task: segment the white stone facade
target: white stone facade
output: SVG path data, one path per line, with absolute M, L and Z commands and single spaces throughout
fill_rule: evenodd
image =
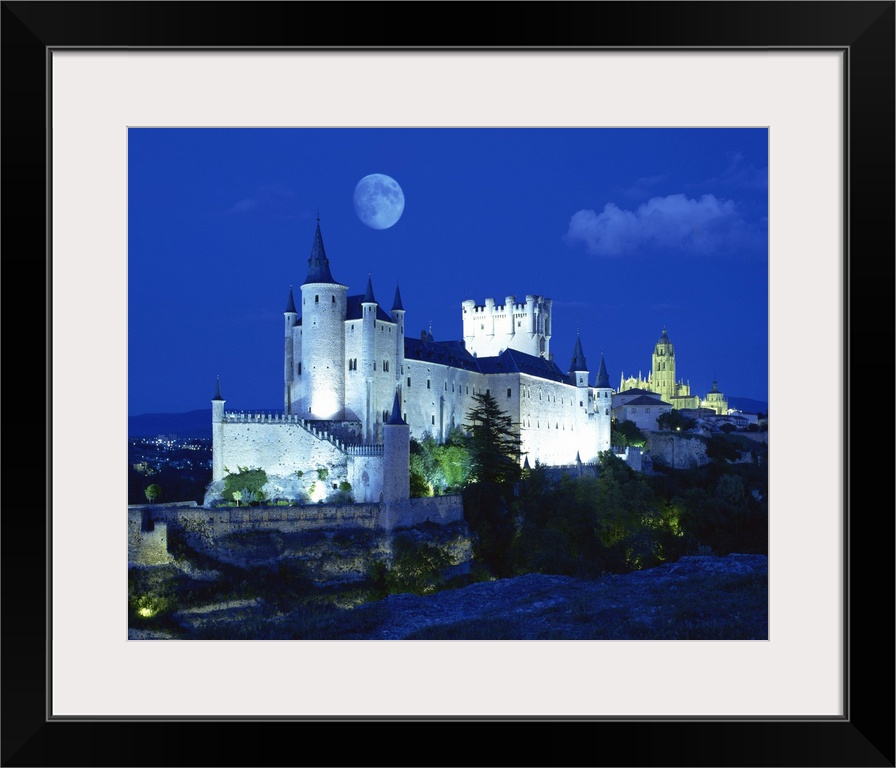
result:
M 463 337 L 467 350 L 475 357 L 496 357 L 507 349 L 514 349 L 533 356 L 550 359 L 551 318 L 552 300 L 543 296 L 527 295 L 524 303 L 517 303 L 515 295 L 506 296 L 504 305 L 497 305 L 495 299 L 486 297 L 484 305 L 477 305 L 475 300 L 467 300 L 462 303 Z
M 569 372 L 562 372 L 550 358 L 552 299 L 530 294 L 522 304 L 510 295 L 500 307 L 492 298 L 479 307 L 471 299 L 461 303 L 464 341 L 437 342 L 425 331 L 420 338 L 406 338 L 404 308 L 397 288 L 390 312 L 376 300 L 371 279 L 363 295 L 349 295 L 349 289 L 332 278 L 318 222 L 306 279 L 301 287 L 298 307 L 291 289 L 284 317 L 284 413 L 266 415 L 225 412 L 219 389 L 213 402 L 213 480 L 218 481 L 241 467 L 262 468 L 270 475 L 284 475 L 326 466 L 330 484 L 350 482 L 355 502 L 408 498 L 408 440 L 429 434 L 443 442 L 455 427 L 463 430 L 477 394 L 490 393 L 520 431 L 524 460 L 550 465 L 596 462 L 599 453 L 610 449 L 611 391 L 603 360 L 594 383 L 578 341 Z

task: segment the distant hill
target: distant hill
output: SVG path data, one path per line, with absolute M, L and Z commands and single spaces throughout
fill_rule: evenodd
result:
M 128 437 L 133 438 L 154 437 L 158 435 L 165 435 L 174 434 L 181 438 L 197 437 L 211 439 L 212 435 L 211 424 L 211 408 L 209 408 L 180 413 L 167 413 L 145 414 L 129 417 L 129 428 Z
M 768 406 L 767 402 L 760 401 L 748 398 L 734 397 L 727 397 L 729 408 L 733 408 L 741 411 L 745 413 L 757 413 L 768 414 Z
M 129 437 L 135 438 L 152 437 L 159 435 L 175 434 L 180 438 L 197 437 L 211 439 L 211 409 L 207 408 L 181 413 L 168 413 L 146 414 L 129 417 Z M 747 413 L 768 413 L 767 403 L 747 398 L 728 397 L 729 407 L 738 409 Z M 272 409 L 255 409 L 262 412 L 268 412 Z M 245 409 L 250 413 L 254 409 Z

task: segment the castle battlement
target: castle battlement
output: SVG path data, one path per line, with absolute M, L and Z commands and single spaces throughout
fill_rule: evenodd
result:
M 584 461 L 594 461 L 601 451 L 609 449 L 611 422 L 607 383 L 591 388 L 584 368 L 563 372 L 553 362 L 551 350 L 553 299 L 537 294 L 462 301 L 463 338 L 439 343 L 425 330 L 420 340 L 404 337 L 405 308 L 397 289 L 391 316 L 376 302 L 371 278 L 363 296 L 347 296 L 347 287 L 333 281 L 318 221 L 299 305 L 290 288 L 282 327 L 284 404 L 282 412 L 224 411 L 224 400 L 217 386 L 212 411 L 214 493 L 221 493 L 230 466 L 264 468 L 273 495 L 303 494 L 316 502 L 350 493 L 355 502 L 395 502 L 409 498 L 410 439 L 430 436 L 441 442 L 465 423 L 478 395 L 489 391 L 519 427 L 526 454 L 544 464 L 567 464 L 579 453 Z M 577 345 L 575 359 L 585 359 Z
M 358 444 L 345 446 L 344 451 L 350 456 L 384 456 L 384 444 L 375 445 Z

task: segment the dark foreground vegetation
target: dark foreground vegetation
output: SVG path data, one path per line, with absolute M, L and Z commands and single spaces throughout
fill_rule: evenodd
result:
M 767 637 L 767 591 L 768 483 L 766 446 L 736 434 L 720 433 L 707 438 L 706 465 L 686 470 L 655 467 L 652 473 L 636 472 L 609 451 L 602 454 L 596 474 L 562 473 L 538 465 L 521 467 L 520 442 L 507 415 L 489 394 L 477 396 L 464 428 L 441 446 L 428 439 L 412 446 L 411 493 L 462 492 L 466 525 L 464 539 L 472 544 L 472 561 L 457 575 L 457 536 L 451 544 L 441 530 L 309 532 L 287 542 L 282 534 L 258 533 L 230 543 L 232 557 L 223 562 L 191 547 L 189 536 L 175 529 L 168 530 L 169 565 L 129 569 L 130 630 L 133 637 L 161 636 L 188 639 L 329 639 L 396 638 L 435 639 L 747 639 Z M 265 503 L 261 474 L 242 492 L 249 476 L 232 478 L 232 498 L 251 497 L 250 503 Z M 614 435 L 632 445 L 639 435 L 625 422 L 613 426 Z M 426 615 L 438 603 L 438 620 L 407 624 L 407 617 Z M 161 495 L 161 482 L 143 489 L 150 503 Z M 331 561 L 327 576 L 312 555 L 314 549 Z M 749 562 L 725 557 L 733 554 L 759 557 Z
M 471 533 L 474 560 L 468 573 L 452 576 L 447 550 L 434 538 L 396 530 L 390 557 L 373 561 L 362 579 L 321 583 L 305 561 L 293 557 L 241 566 L 223 563 L 191 548 L 178 531 L 169 530 L 169 548 L 174 564 L 129 570 L 130 625 L 133 637 L 174 637 L 188 639 L 353 639 L 398 637 L 412 639 L 750 639 L 767 637 L 767 538 L 768 534 L 767 473 L 764 446 L 752 455 L 738 450 L 737 435 L 721 436 L 708 465 L 688 470 L 656 469 L 652 474 L 635 472 L 612 454 L 603 454 L 597 476 L 559 475 L 539 466 L 517 472 L 513 463 L 478 460 L 476 480 L 463 489 L 465 517 Z M 426 604 L 439 605 L 439 620 L 397 629 L 402 615 L 419 615 Z M 759 556 L 748 568 L 687 569 L 684 564 L 720 562 L 744 564 L 728 555 Z M 364 545 L 364 532 L 335 534 L 333 549 Z M 452 590 L 460 601 L 452 610 L 447 602 Z M 473 615 L 458 605 L 478 605 Z M 499 594 L 507 599 L 485 610 Z M 518 586 L 519 593 L 498 592 Z

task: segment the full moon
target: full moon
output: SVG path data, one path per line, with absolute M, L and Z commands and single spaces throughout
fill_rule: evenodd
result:
M 397 222 L 402 215 L 405 201 L 402 189 L 394 179 L 384 174 L 370 174 L 361 179 L 356 186 L 354 192 L 354 205 L 357 216 L 363 223 L 372 228 L 380 230 L 389 228 Z

